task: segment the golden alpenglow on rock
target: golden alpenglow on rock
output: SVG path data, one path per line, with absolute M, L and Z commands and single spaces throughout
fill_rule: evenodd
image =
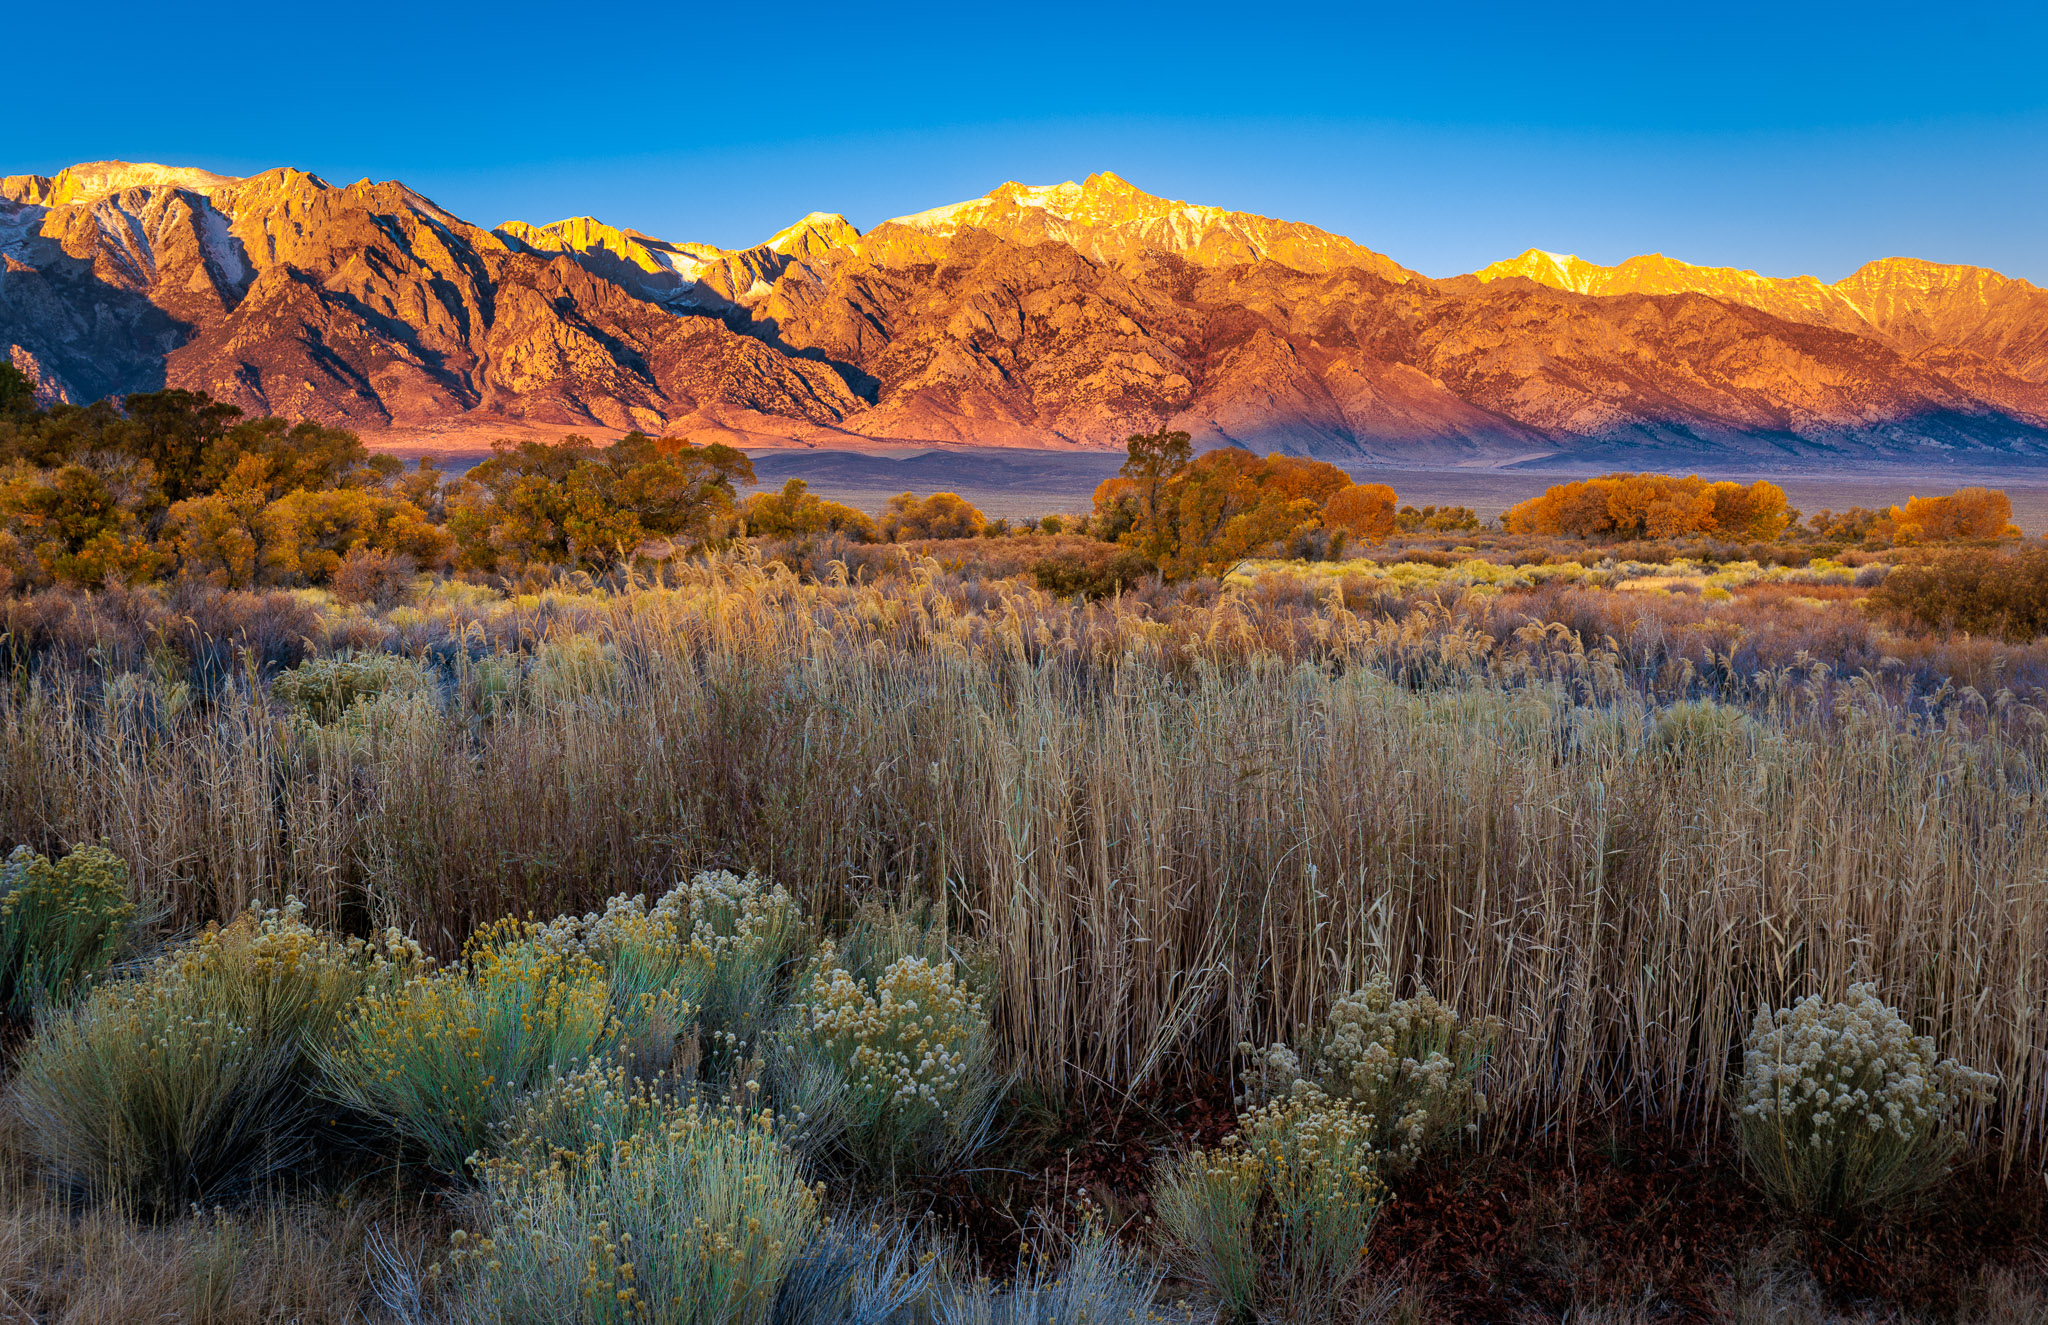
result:
M 892 224 L 946 237 L 970 228 L 989 231 L 1015 243 L 1062 242 L 1099 262 L 1118 263 L 1152 250 L 1169 253 L 1201 266 L 1225 266 L 1269 260 L 1317 274 L 1354 266 L 1399 283 L 1417 276 L 1391 259 L 1314 226 L 1160 198 L 1144 192 L 1111 172 L 1098 172 L 1082 181 L 1040 187 L 1008 182 L 982 198 L 898 218 Z
M 1697 266 L 1656 254 L 1633 257 L 1609 268 L 1576 257 L 1532 249 L 1473 273 L 1481 283 L 1519 277 L 1556 289 L 1594 296 L 1697 293 L 1762 310 L 1783 319 L 1876 337 L 1908 354 L 1939 348 L 1962 351 L 2031 382 L 2048 382 L 2048 291 L 1986 269 L 1896 257 L 1873 261 L 1832 285 L 1807 275 L 1777 279 L 1746 270 Z
M 291 168 L 237 178 L 172 165 L 100 162 L 0 181 L 0 350 L 40 400 L 82 402 L 166 386 L 197 390 L 244 409 L 369 430 L 531 425 L 664 431 L 743 445 L 863 446 L 904 443 L 1115 449 L 1133 434 L 1185 430 L 1199 448 L 1227 444 L 1342 461 L 1487 463 L 1550 454 L 1633 467 L 1852 456 L 1953 463 L 2048 455 L 2048 292 L 1982 269 L 1887 258 L 1832 284 L 1639 256 L 1612 268 L 1537 249 L 1469 276 L 1433 281 L 1354 241 L 1310 225 L 1154 196 L 1109 171 L 1050 186 L 1019 184 L 860 230 L 839 213 L 813 212 L 747 249 L 664 238 L 595 217 L 479 228 L 398 182 L 335 184 Z

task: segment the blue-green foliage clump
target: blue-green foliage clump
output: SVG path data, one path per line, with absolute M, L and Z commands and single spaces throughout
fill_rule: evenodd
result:
M 111 964 L 127 937 L 136 913 L 126 864 L 104 846 L 80 844 L 56 862 L 25 847 L 17 847 L 0 867 L 0 1001 L 8 1014 L 20 1017 L 73 996 Z

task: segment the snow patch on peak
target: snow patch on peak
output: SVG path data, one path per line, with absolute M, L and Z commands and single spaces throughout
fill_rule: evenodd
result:
M 1091 173 L 1083 183 L 1085 189 L 1098 192 L 1115 192 L 1131 194 L 1141 193 L 1144 191 L 1110 170 Z
M 938 207 L 896 218 L 892 223 L 915 229 L 937 233 L 947 233 L 958 225 L 958 219 L 963 212 L 983 206 L 987 199 L 975 199 Z
M 127 189 L 141 187 L 164 187 L 188 189 L 203 193 L 238 184 L 239 179 L 192 167 L 178 167 L 146 162 L 102 161 L 74 165 L 61 172 L 53 182 L 53 203 L 67 203 L 88 201 Z
M 228 219 L 209 203 L 202 203 L 197 216 L 199 238 L 207 256 L 230 285 L 240 285 L 249 275 L 242 256 L 239 243 L 231 233 Z
M 860 237 L 860 232 L 842 215 L 835 213 L 813 212 L 771 236 L 764 246 L 782 256 L 806 256 L 847 243 Z

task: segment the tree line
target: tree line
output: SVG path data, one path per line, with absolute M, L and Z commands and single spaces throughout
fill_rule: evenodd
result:
M 1405 507 L 1388 484 L 1359 482 L 1329 463 L 1227 447 L 1196 454 L 1189 433 L 1169 429 L 1130 437 L 1120 472 L 1097 487 L 1090 512 L 1076 519 L 992 520 L 956 493 L 895 496 L 878 516 L 817 496 L 799 479 L 741 498 L 756 481 L 751 461 L 736 448 L 635 432 L 604 446 L 585 437 L 497 444 L 489 458 L 460 476 L 368 451 L 354 433 L 303 421 L 251 417 L 200 392 L 171 389 L 85 405 L 35 406 L 31 384 L 11 366 L 0 363 L 0 591 L 185 577 L 226 588 L 331 583 L 346 565 L 371 563 L 397 576 L 425 568 L 498 575 L 559 566 L 600 574 L 742 536 L 904 542 L 1070 531 L 1121 547 L 1119 556 L 1171 579 L 1221 573 L 1250 556 L 1334 558 L 1402 532 L 1466 532 L 1482 526 L 1469 507 Z M 1819 512 L 1803 525 L 1777 485 L 1620 473 L 1560 484 L 1502 514 L 1506 532 L 1626 541 L 1700 535 L 1742 542 L 1792 537 L 1915 543 L 2016 536 L 2006 495 L 1978 487 L 1876 511 Z
M 1616 473 L 1552 486 L 1539 496 L 1510 507 L 1502 516 L 1502 527 L 1513 533 L 1638 540 L 1702 535 L 1750 543 L 1794 535 L 1841 542 L 1917 543 L 1987 540 L 2019 537 L 2008 495 L 1992 488 L 1966 487 L 1942 497 L 1917 497 L 1879 512 L 1855 506 L 1841 513 L 1823 509 L 1802 523 L 1802 513 L 1790 507 L 1783 489 L 1764 480 L 1748 484 L 1648 473 Z

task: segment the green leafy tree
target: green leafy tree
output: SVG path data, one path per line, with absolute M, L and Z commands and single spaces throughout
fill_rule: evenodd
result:
M 835 531 L 860 542 L 872 542 L 878 537 L 875 522 L 863 512 L 841 503 L 824 500 L 809 492 L 807 483 L 799 478 L 789 478 L 779 492 L 753 494 L 741 505 L 740 513 L 750 534 L 772 537 L 797 537 Z
M 447 494 L 448 523 L 464 565 L 479 569 L 511 569 L 524 565 L 575 565 L 599 571 L 643 555 L 720 535 L 734 510 L 737 484 L 755 482 L 751 462 L 739 450 L 719 444 L 697 447 L 682 439 L 658 439 L 635 433 L 603 449 L 587 438 L 573 435 L 558 443 L 502 444 Z
M 33 382 L 11 363 L 0 363 L 0 414 L 20 414 L 28 412 L 33 406 L 35 391 Z
M 107 429 L 107 436 L 123 453 L 152 464 L 167 500 L 174 502 L 203 490 L 208 457 L 243 413 L 238 407 L 213 400 L 207 393 L 173 388 L 159 392 L 131 394 L 124 398 L 125 422 Z
M 1105 493 L 1108 483 L 1097 489 L 1096 500 L 1100 508 L 1106 497 L 1118 510 L 1118 518 L 1129 520 L 1129 530 L 1119 539 L 1157 562 L 1171 554 L 1175 541 L 1174 528 L 1166 513 L 1166 497 L 1170 488 L 1192 464 L 1192 442 L 1187 432 L 1163 430 L 1157 433 L 1134 435 L 1127 440 L 1127 459 L 1116 476 L 1127 484 Z

